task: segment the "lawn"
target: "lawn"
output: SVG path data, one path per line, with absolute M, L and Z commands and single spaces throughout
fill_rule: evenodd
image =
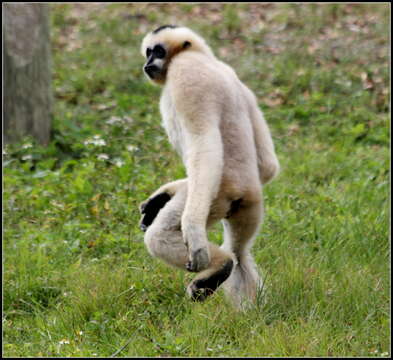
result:
M 389 40 L 390 4 L 374 4 L 214 4 L 51 4 L 51 27 L 53 62 L 53 85 L 55 100 L 52 140 L 46 148 L 27 138 L 3 149 L 3 357 L 81 357 L 131 356 L 240 357 L 256 356 L 371 357 L 390 356 L 390 125 Z M 219 58 L 234 67 L 241 79 L 255 92 L 272 132 L 282 169 L 279 177 L 263 189 L 266 216 L 252 251 L 266 281 L 266 298 L 247 312 L 235 312 L 221 291 L 203 303 L 191 303 L 185 295 L 185 287 L 193 275 L 170 268 L 147 253 L 139 226 L 138 204 L 161 184 L 186 176 L 180 160 L 170 146 L 161 125 L 158 104 L 160 88 L 149 83 L 142 72 L 143 59 L 139 52 L 140 41 L 147 32 L 165 23 L 185 24 L 204 36 Z M 208 233 L 212 242 L 221 243 L 221 224 Z

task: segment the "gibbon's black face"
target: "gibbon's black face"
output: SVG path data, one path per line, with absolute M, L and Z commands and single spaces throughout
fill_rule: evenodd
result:
M 147 47 L 145 56 L 147 60 L 144 66 L 144 71 L 150 79 L 157 81 L 163 80 L 165 78 L 166 70 L 166 61 L 167 51 L 163 44 L 157 44 L 152 47 Z

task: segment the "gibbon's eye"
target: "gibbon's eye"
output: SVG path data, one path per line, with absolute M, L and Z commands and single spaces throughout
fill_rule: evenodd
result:
M 166 56 L 166 52 L 164 48 L 160 45 L 156 45 L 153 50 L 154 54 L 157 58 L 161 58 L 160 59 L 165 57 Z
M 149 48 L 147 48 L 146 53 L 146 57 L 149 58 L 151 53 L 152 53 L 152 50 Z

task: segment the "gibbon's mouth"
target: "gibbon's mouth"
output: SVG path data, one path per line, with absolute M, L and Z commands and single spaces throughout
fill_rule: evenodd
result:
M 160 71 L 160 69 L 155 65 L 149 65 L 144 67 L 144 72 L 152 79 L 153 79 L 159 75 Z

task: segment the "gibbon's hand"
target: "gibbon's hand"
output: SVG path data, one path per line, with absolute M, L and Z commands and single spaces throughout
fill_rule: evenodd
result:
M 205 227 L 200 225 L 193 224 L 186 221 L 182 220 L 182 228 L 183 240 L 188 248 L 189 257 L 189 261 L 186 265 L 187 270 L 191 272 L 198 272 L 205 269 L 209 266 L 210 262 L 210 254 L 208 248 L 208 242 Z
M 141 230 L 145 232 L 147 229 L 153 222 L 158 213 L 165 205 L 171 198 L 169 194 L 164 192 L 156 195 L 148 199 L 140 204 L 139 209 L 142 216 L 139 225 Z

